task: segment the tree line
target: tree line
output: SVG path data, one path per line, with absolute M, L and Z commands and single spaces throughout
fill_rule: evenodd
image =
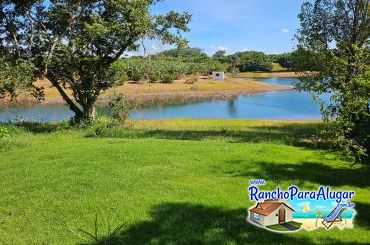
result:
M 283 68 L 288 70 L 292 70 L 294 61 L 294 53 L 272 54 L 266 54 L 263 52 L 255 51 L 251 51 L 237 52 L 227 56 L 225 51 L 217 51 L 213 56 L 213 58 L 223 63 L 229 64 L 229 71 L 234 73 L 237 72 L 254 72 L 256 71 L 269 72 L 273 71 L 273 63 L 277 63 Z
M 253 51 L 243 52 L 238 52 L 231 55 L 227 55 L 222 51 L 218 51 L 210 58 L 202 49 L 198 48 L 184 47 L 186 48 L 176 48 L 168 50 L 148 56 L 137 56 L 121 59 L 112 64 L 112 71 L 116 79 L 122 82 L 129 81 L 140 81 L 144 80 L 152 82 L 171 82 L 177 79 L 181 79 L 187 75 L 209 75 L 213 71 L 221 71 L 230 72 L 234 74 L 238 72 L 254 72 L 258 71 L 265 72 L 269 72 L 273 71 L 273 63 L 279 64 L 281 68 L 292 71 L 293 67 L 293 54 L 291 53 L 268 55 L 262 52 Z

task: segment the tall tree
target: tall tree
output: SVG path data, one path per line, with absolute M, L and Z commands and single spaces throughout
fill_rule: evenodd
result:
M 183 46 L 187 43 L 180 33 L 189 31 L 187 26 L 192 16 L 188 13 L 179 13 L 172 11 L 164 15 L 151 15 L 150 7 L 158 2 L 158 0 L 34 0 L 30 1 L 4 0 L 0 4 L 0 55 L 11 60 L 23 59 L 33 63 L 34 68 L 34 78 L 47 77 L 74 113 L 77 121 L 84 120 L 93 120 L 95 115 L 95 105 L 100 92 L 116 85 L 110 66 L 124 54 L 124 52 L 137 49 L 141 39 L 158 39 L 165 43 Z M 72 98 L 65 90 L 72 89 Z
M 218 59 L 219 58 L 221 58 L 225 57 L 226 53 L 226 51 L 224 50 L 220 50 L 216 51 L 212 57 Z
M 207 57 L 207 56 L 202 49 L 198 48 L 186 47 L 182 47 L 184 48 L 179 48 L 167 50 L 159 53 L 156 55 L 161 55 L 171 57 L 189 57 L 200 56 Z
M 238 65 L 240 65 L 240 57 L 238 55 L 234 54 L 234 55 L 229 56 L 229 60 L 228 60 L 230 65 L 229 69 L 234 77 L 238 71 Z
M 330 93 L 330 103 L 322 103 L 322 110 L 324 121 L 335 121 L 331 131 L 331 139 L 337 144 L 350 152 L 354 153 L 358 160 L 363 155 L 370 152 L 370 110 L 369 106 L 370 96 L 370 80 L 369 72 L 370 54 L 369 50 L 370 20 L 369 0 L 316 0 L 312 2 L 303 3 L 299 17 L 300 21 L 300 28 L 297 32 L 299 61 L 297 68 L 302 70 L 308 67 L 314 68 L 310 71 L 304 72 L 299 84 L 297 84 L 300 89 L 312 92 L 315 95 Z
M 239 70 L 242 72 L 253 71 L 265 71 L 269 72 L 272 70 L 273 66 L 272 62 L 269 56 L 262 52 L 254 51 L 247 51 L 243 52 L 237 53 L 235 55 L 239 56 L 240 60 Z

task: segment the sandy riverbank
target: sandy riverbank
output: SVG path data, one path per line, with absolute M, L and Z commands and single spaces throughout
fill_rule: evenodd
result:
M 110 89 L 102 93 L 98 100 L 99 105 L 107 103 L 111 94 L 116 93 L 124 93 L 139 105 L 149 103 L 193 102 L 202 101 L 210 99 L 219 99 L 232 98 L 236 96 L 257 93 L 274 91 L 291 90 L 291 86 L 282 86 L 264 83 L 248 77 L 243 78 L 239 77 L 232 78 L 230 77 L 223 81 L 215 81 L 207 77 L 201 77 L 196 83 L 192 84 L 185 83 L 185 79 L 177 80 L 170 84 L 142 82 L 137 83 L 133 82 L 126 82 L 121 86 Z M 40 104 L 47 105 L 64 104 L 65 102 L 60 96 L 57 90 L 46 79 L 35 83 L 36 87 L 44 87 L 45 99 Z M 25 93 L 19 96 L 16 102 L 11 102 L 4 100 L 0 102 L 0 106 L 25 105 L 30 105 L 38 103 L 32 95 Z M 66 89 L 65 92 L 71 96 L 73 91 Z M 272 72 L 270 76 L 274 75 Z

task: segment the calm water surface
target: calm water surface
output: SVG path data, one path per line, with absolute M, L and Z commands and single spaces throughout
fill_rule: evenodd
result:
M 282 91 L 270 92 L 240 96 L 233 99 L 220 99 L 194 103 L 176 105 L 154 106 L 133 111 L 129 116 L 133 119 L 181 118 L 242 118 L 265 119 L 320 119 L 320 115 L 319 106 L 314 103 L 311 97 L 308 93 L 292 90 L 290 91 Z M 31 107 L 16 107 L 0 108 L 0 121 L 4 122 L 19 119 L 31 121 L 59 121 L 68 119 L 74 115 L 66 106 L 60 105 L 34 105 Z M 293 85 L 297 78 L 268 78 L 259 80 L 273 84 L 288 85 Z M 100 114 L 109 114 L 108 108 L 100 108 Z

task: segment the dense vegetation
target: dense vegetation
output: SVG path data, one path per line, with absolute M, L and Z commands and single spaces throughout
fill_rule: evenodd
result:
M 246 51 L 248 52 L 243 52 L 235 54 L 240 58 L 240 63 L 238 67 L 241 72 L 260 71 L 272 71 L 272 60 L 267 55 L 262 52 L 250 51 Z
M 289 70 L 293 69 L 295 60 L 294 59 L 294 52 L 290 53 L 276 54 L 269 55 L 269 57 L 272 61 L 273 62 L 279 64 L 280 66 Z
M 336 127 L 331 127 L 326 132 L 325 136 L 335 144 L 356 156 L 357 160 L 361 161 L 363 156 L 370 154 L 370 51 L 369 47 L 370 33 L 370 5 L 368 0 L 329 0 L 325 1 L 317 0 L 312 3 L 308 2 L 303 5 L 299 17 L 301 25 L 297 35 L 299 44 L 296 54 L 299 58 L 298 69 L 303 70 L 301 82 L 297 84 L 300 89 L 310 92 L 317 96 L 330 91 L 330 103 L 322 103 L 322 113 L 325 121 L 335 122 Z
M 208 75 L 213 71 L 227 71 L 232 73 L 241 72 L 260 71 L 271 72 L 273 69 L 273 63 L 279 64 L 282 68 L 291 69 L 293 64 L 292 54 L 289 53 L 283 54 L 268 55 L 262 52 L 253 51 L 239 52 L 227 56 L 225 51 L 217 51 L 212 57 L 208 57 L 200 48 L 189 48 L 179 48 L 167 50 L 160 53 L 144 57 L 140 56 L 122 59 L 116 62 L 112 66 L 112 71 L 115 75 L 115 79 L 121 82 L 129 80 L 134 81 L 139 81 L 144 80 L 152 82 L 172 82 L 173 80 L 182 78 L 187 75 Z
M 237 53 L 230 55 L 226 55 L 225 51 L 217 51 L 213 56 L 214 59 L 226 64 L 228 63 L 229 71 L 234 73 L 235 67 L 241 72 L 249 72 L 260 71 L 269 72 L 273 71 L 273 63 L 279 64 L 281 67 L 289 70 L 293 68 L 293 56 L 291 53 L 277 54 L 273 54 L 269 55 L 262 52 L 254 51 L 237 52 Z
M 71 128 L 65 124 L 39 124 L 3 125 L 8 132 L 0 145 L 0 194 L 1 198 L 0 215 L 0 244 L 194 244 L 368 244 L 370 240 L 369 228 L 370 210 L 369 168 L 359 165 L 350 167 L 350 162 L 339 153 L 317 148 L 315 144 L 310 143 L 310 136 L 321 126 L 315 122 L 293 122 L 238 120 L 154 120 L 134 122 L 127 130 L 100 123 L 90 128 Z M 256 227 L 246 222 L 247 209 L 254 204 L 247 199 L 248 179 L 264 178 L 267 183 L 266 190 L 272 190 L 279 186 L 284 189 L 293 184 L 307 190 L 329 185 L 336 190 L 356 190 L 353 201 L 356 205 L 355 229 L 340 230 L 336 228 L 330 230 L 304 231 L 288 234 L 272 233 Z
M 187 75 L 207 75 L 216 70 L 230 72 L 234 74 L 237 72 L 245 72 L 258 71 L 271 72 L 273 69 L 273 63 L 279 64 L 282 68 L 291 69 L 293 65 L 293 55 L 289 53 L 281 54 L 268 55 L 262 52 L 253 51 L 239 52 L 227 56 L 225 51 L 217 51 L 212 57 L 208 57 L 200 48 L 189 48 L 179 48 L 167 50 L 157 54 L 146 57 L 141 56 L 128 58 L 117 61 L 112 67 L 117 79 L 121 81 L 131 80 L 136 81 L 145 80 L 153 82 L 161 81 L 171 80 L 179 79 Z
M 193 49 L 187 48 L 189 49 L 174 49 L 149 57 L 135 57 L 123 59 L 118 61 L 113 64 L 112 68 L 117 79 L 120 81 L 132 80 L 133 81 L 148 80 L 152 82 L 171 82 L 176 79 L 180 79 L 186 75 L 207 75 L 216 70 L 224 71 L 226 67 L 224 64 L 210 58 L 202 52 L 190 55 L 185 54 L 179 55 L 180 54 Z

